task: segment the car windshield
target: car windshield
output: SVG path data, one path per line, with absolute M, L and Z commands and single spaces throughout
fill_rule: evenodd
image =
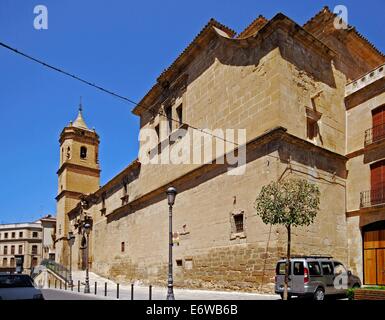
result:
M 0 288 L 12 288 L 29 287 L 33 287 L 33 284 L 31 280 L 28 276 L 24 275 L 0 275 Z

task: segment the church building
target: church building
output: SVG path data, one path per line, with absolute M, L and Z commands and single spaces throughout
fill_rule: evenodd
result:
M 231 140 L 226 134 L 223 154 L 214 153 L 210 161 L 183 163 L 166 163 L 144 162 L 140 156 L 104 185 L 100 187 L 100 168 L 98 160 L 99 135 L 86 125 L 81 106 L 77 119 L 64 128 L 60 136 L 60 163 L 58 173 L 56 258 L 59 263 L 69 266 L 68 232 L 76 236 L 72 251 L 72 269 L 84 269 L 87 262 L 83 230 L 84 222 L 90 223 L 88 263 L 91 271 L 118 281 L 139 281 L 145 284 L 166 285 L 168 262 L 168 208 L 165 190 L 173 185 L 178 191 L 173 209 L 173 258 L 175 285 L 179 287 L 272 292 L 277 259 L 286 254 L 286 228 L 264 224 L 255 212 L 254 202 L 263 185 L 291 177 L 300 177 L 318 185 L 320 192 L 320 210 L 314 223 L 308 227 L 293 229 L 292 252 L 296 254 L 327 254 L 341 261 L 366 284 L 385 284 L 385 100 L 385 56 L 352 26 L 336 27 L 336 16 L 326 7 L 302 26 L 280 12 L 271 19 L 259 16 L 240 34 L 212 18 L 173 63 L 159 75 L 155 84 L 132 111 L 140 120 L 140 134 L 149 129 L 156 133 L 157 145 L 147 155 L 154 157 L 178 151 L 185 137 L 190 137 L 198 130 L 244 130 L 246 136 L 243 144 L 227 143 L 237 141 L 237 134 Z M 230 164 L 222 159 L 241 152 L 245 151 L 245 171 L 241 174 L 230 174 Z M 178 139 L 170 138 L 181 132 Z

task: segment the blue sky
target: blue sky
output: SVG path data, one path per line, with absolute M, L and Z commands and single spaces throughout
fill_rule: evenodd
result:
M 357 1 L 245 1 L 197 1 L 108 1 L 0 0 L 0 40 L 29 54 L 76 74 L 137 101 L 141 98 L 154 83 L 160 72 L 170 64 L 212 17 L 239 32 L 261 13 L 269 19 L 280 11 L 300 24 L 304 23 L 326 4 L 332 9 L 339 3 L 348 7 L 349 22 L 376 45 L 381 51 L 385 52 L 385 40 L 383 36 L 385 4 L 384 0 L 363 2 Z M 47 213 L 55 213 L 59 151 L 58 137 L 63 127 L 76 117 L 79 97 L 83 96 L 84 116 L 89 127 L 95 127 L 100 136 L 101 184 L 107 182 L 137 156 L 139 120 L 130 112 L 133 106 L 69 78 L 46 69 L 0 47 L 0 134 L 1 140 L 0 163 L 0 223 L 34 220 Z M 37 30 L 33 29 L 34 7 L 39 4 L 47 5 L 48 11 L 48 30 Z

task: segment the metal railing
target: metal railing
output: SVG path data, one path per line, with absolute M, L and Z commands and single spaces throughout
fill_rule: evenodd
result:
M 381 140 L 384 140 L 385 138 L 385 123 L 373 127 L 365 131 L 365 138 L 364 145 L 366 146 Z
M 42 260 L 41 265 L 47 267 L 45 268 L 49 269 L 60 277 L 67 282 L 69 281 L 69 277 L 70 273 L 68 269 L 64 266 L 52 260 L 47 259 L 43 259 L 45 260 Z
M 385 184 L 382 184 L 382 185 L 373 189 L 361 192 L 360 195 L 360 207 L 363 208 L 371 207 L 379 205 L 385 204 Z
M 103 282 L 105 284 L 98 288 L 98 282 L 94 282 L 93 284 L 90 284 L 91 290 L 87 295 L 92 295 L 111 298 L 129 300 L 135 300 L 134 291 L 134 284 L 131 284 L 129 292 L 127 292 L 127 289 L 122 292 L 119 283 L 112 285 L 108 286 L 107 282 Z M 57 289 L 80 293 L 84 293 L 84 283 L 79 280 L 72 285 L 74 286 L 67 286 L 67 283 L 63 282 L 59 280 L 55 279 L 54 281 L 48 280 L 48 289 Z M 153 289 L 152 285 L 148 285 L 148 292 L 146 297 L 149 301 L 153 299 Z M 141 296 L 142 300 L 144 299 L 143 293 Z M 121 298 L 121 292 L 123 295 Z

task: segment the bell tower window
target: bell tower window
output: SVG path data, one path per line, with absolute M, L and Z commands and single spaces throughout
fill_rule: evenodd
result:
M 71 151 L 69 145 L 67 148 L 67 154 L 66 155 L 68 161 L 71 157 Z
M 87 148 L 84 146 L 83 145 L 80 149 L 80 158 L 82 159 L 86 159 L 87 157 Z

